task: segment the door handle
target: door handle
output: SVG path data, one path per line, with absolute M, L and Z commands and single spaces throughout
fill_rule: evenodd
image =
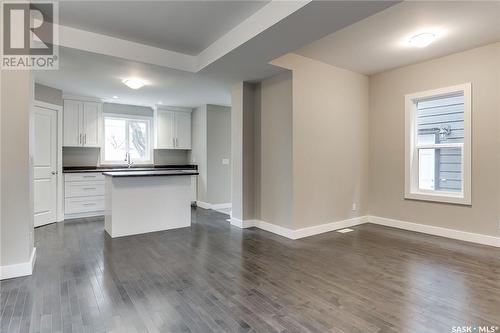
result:
M 56 171 L 52 171 L 51 174 L 54 175 L 58 174 L 58 172 Z

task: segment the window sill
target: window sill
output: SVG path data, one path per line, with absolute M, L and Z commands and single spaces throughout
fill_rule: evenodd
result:
M 470 196 L 465 196 L 461 193 L 456 194 L 454 193 L 447 193 L 439 192 L 441 193 L 418 192 L 411 192 L 405 194 L 405 199 L 425 201 L 441 203 L 446 203 L 462 205 L 471 205 L 471 201 Z

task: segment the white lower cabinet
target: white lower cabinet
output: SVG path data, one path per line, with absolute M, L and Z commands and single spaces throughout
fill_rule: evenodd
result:
M 65 219 L 103 215 L 105 207 L 104 190 L 104 176 L 100 173 L 69 173 L 65 175 Z

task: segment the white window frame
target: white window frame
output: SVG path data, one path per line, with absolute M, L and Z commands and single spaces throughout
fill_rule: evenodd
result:
M 127 165 L 126 159 L 117 161 L 105 160 L 105 119 L 133 120 L 139 120 L 147 122 L 147 127 L 149 139 L 149 146 L 150 154 L 149 152 L 150 160 L 140 160 L 140 161 L 132 159 L 131 161 L 136 165 L 149 165 L 154 164 L 154 160 L 153 123 L 153 117 L 123 114 L 111 113 L 104 113 L 102 117 L 102 136 L 101 157 L 101 165 Z M 128 139 L 128 130 L 126 135 Z
M 467 205 L 471 205 L 471 140 L 472 136 L 471 129 L 472 108 L 471 99 L 471 83 L 462 84 L 438 89 L 409 94 L 405 96 L 405 198 L 410 199 Z M 417 102 L 421 100 L 455 94 L 463 92 L 464 98 L 464 143 L 419 144 L 417 144 Z M 461 192 L 419 189 L 419 150 L 427 148 L 460 148 L 462 151 L 462 181 Z

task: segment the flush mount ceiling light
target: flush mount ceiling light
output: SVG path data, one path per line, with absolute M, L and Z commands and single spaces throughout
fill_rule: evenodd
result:
M 118 96 L 113 96 L 113 99 L 118 99 Z
M 129 79 L 124 79 L 122 82 L 130 88 L 133 89 L 138 89 L 144 86 L 145 84 L 145 82 L 143 80 L 135 78 L 127 78 Z
M 420 48 L 425 47 L 432 43 L 435 39 L 437 34 L 429 32 L 425 32 L 412 36 L 408 41 L 408 42 L 411 46 L 418 47 Z

